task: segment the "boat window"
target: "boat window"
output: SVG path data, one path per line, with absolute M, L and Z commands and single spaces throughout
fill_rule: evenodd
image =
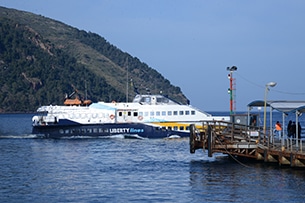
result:
M 93 133 L 97 133 L 98 131 L 97 127 L 96 129 L 95 127 L 93 130 Z
M 157 111 L 156 114 L 156 116 L 160 116 L 160 111 Z
M 170 126 L 168 126 L 168 130 L 172 130 L 172 127 Z
M 174 126 L 174 130 L 178 130 L 178 127 L 176 126 Z
M 122 112 L 119 112 L 118 115 L 121 116 L 122 116 Z
M 144 116 L 148 116 L 148 112 L 144 112 Z
M 69 129 L 65 130 L 65 134 L 69 134 L 71 132 L 68 130 Z
M 152 110 L 150 113 L 150 116 L 154 116 L 154 112 Z
M 184 126 L 180 126 L 179 129 L 180 130 L 184 130 Z
M 139 112 L 139 116 L 143 116 L 143 112 Z
M 185 115 L 189 115 L 191 113 L 189 111 L 185 111 Z
M 172 115 L 172 111 L 168 111 L 167 113 L 169 117 L 170 116 Z
M 138 116 L 138 112 L 133 112 L 133 116 L 136 117 Z
M 166 111 L 162 111 L 162 116 L 166 116 Z
M 179 112 L 175 111 L 174 110 L 173 115 L 178 115 L 178 113 Z
M 150 103 L 151 102 L 151 98 L 149 97 L 143 97 L 141 100 L 141 102 Z
M 195 111 L 193 109 L 191 112 L 191 115 L 195 115 Z
M 128 112 L 128 116 L 131 116 L 131 112 L 129 110 Z
M 184 115 L 184 111 L 179 111 L 179 115 Z
M 190 130 L 190 127 L 188 126 L 186 126 L 186 130 Z
M 99 128 L 98 131 L 99 133 L 103 133 L 103 129 L 101 128 Z
M 60 134 L 63 134 L 64 132 L 63 128 L 62 130 L 61 128 L 59 131 Z

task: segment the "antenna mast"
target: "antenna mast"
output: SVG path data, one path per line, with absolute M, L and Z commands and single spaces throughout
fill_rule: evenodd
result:
M 236 103 L 235 99 L 236 95 L 235 90 L 236 90 L 235 85 L 236 87 L 235 80 L 233 77 L 233 72 L 237 70 L 237 67 L 235 66 L 231 66 L 233 67 L 227 67 L 227 70 L 231 72 L 228 74 L 228 78 L 230 81 L 230 88 L 228 88 L 228 92 L 230 95 L 230 115 L 234 114 L 236 109 Z
M 128 77 L 129 79 L 128 72 L 129 74 L 128 65 L 128 58 L 126 58 L 126 64 L 125 65 L 127 70 L 125 71 L 127 71 L 126 78 L 127 76 L 126 81 L 126 102 L 128 102 L 128 98 L 129 86 Z

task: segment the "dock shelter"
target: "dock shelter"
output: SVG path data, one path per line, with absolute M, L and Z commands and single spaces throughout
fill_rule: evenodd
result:
M 270 112 L 269 110 L 270 116 L 270 136 L 272 133 L 272 118 L 273 118 L 272 114 L 273 110 L 275 110 L 282 113 L 282 121 L 283 127 L 286 126 L 285 121 L 285 119 L 286 115 L 291 114 L 295 114 L 296 129 L 296 146 L 298 146 L 298 142 L 297 140 L 301 138 L 298 137 L 298 123 L 299 115 L 300 117 L 304 111 L 305 113 L 305 101 L 281 101 L 275 100 L 277 101 L 266 101 L 266 108 L 270 108 Z M 250 111 L 251 111 L 253 107 L 263 107 L 263 109 L 265 105 L 265 101 L 261 100 L 256 100 L 248 104 L 248 114 L 250 117 Z M 286 136 L 286 131 L 282 129 L 282 141 Z

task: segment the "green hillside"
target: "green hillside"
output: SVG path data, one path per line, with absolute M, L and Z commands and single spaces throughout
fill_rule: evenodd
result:
M 158 72 L 136 58 L 122 51 L 97 34 L 77 29 L 60 22 L 38 15 L 26 12 L 0 7 L 0 112 L 33 112 L 41 105 L 45 105 L 49 104 L 56 105 L 62 104 L 65 94 L 69 94 L 76 89 L 83 98 L 87 98 L 93 101 L 126 101 L 126 94 L 128 91 L 128 100 L 131 101 L 135 94 L 133 90 L 135 86 L 140 93 L 146 93 L 147 89 L 152 93 L 159 93 L 160 91 L 179 102 L 186 103 L 187 99 L 183 94 L 179 87 L 174 86 Z

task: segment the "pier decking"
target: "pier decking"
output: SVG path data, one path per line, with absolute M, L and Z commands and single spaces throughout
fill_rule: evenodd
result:
M 265 134 L 262 128 L 239 124 L 231 122 L 219 121 L 203 121 L 201 126 L 196 128 L 193 124 L 190 127 L 190 153 L 195 153 L 195 151 L 199 149 L 208 151 L 208 156 L 212 157 L 214 153 L 220 153 L 227 154 L 231 156 L 244 157 L 251 159 L 260 160 L 266 162 L 273 162 L 277 163 L 281 166 L 300 167 L 305 167 L 305 143 L 304 145 L 305 140 L 296 139 L 281 137 L 274 137 L 268 129 Z

